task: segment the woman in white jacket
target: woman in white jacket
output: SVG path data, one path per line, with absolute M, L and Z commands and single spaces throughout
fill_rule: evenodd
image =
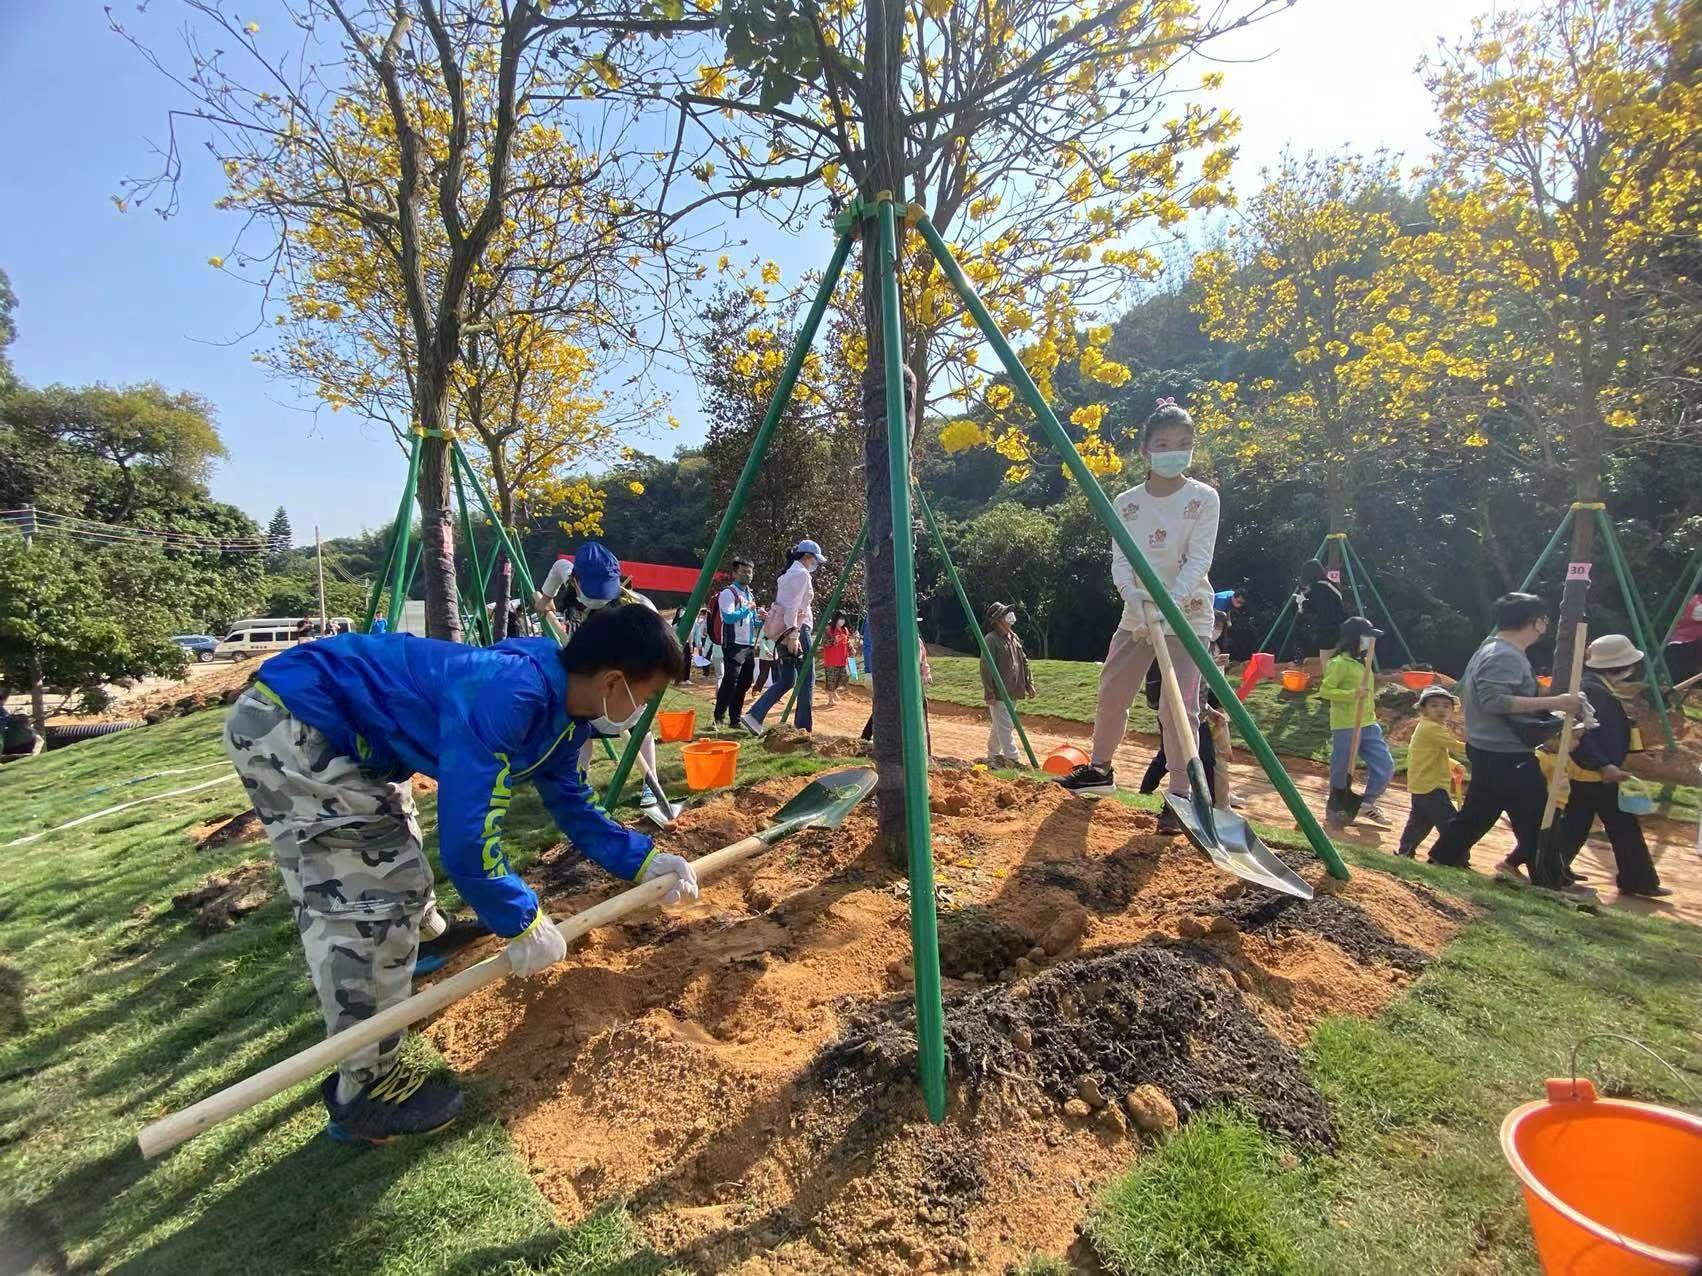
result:
M 1213 625 L 1213 591 L 1208 576 L 1215 548 L 1220 506 L 1216 489 L 1184 473 L 1192 461 L 1194 425 L 1187 411 L 1163 399 L 1144 425 L 1140 450 L 1150 469 L 1144 483 L 1119 495 L 1113 503 L 1125 527 L 1203 644 L 1210 643 Z M 1125 603 L 1123 618 L 1110 643 L 1099 680 L 1091 760 L 1058 781 L 1067 791 L 1080 796 L 1105 796 L 1115 791 L 1112 757 L 1127 732 L 1127 714 L 1141 688 L 1155 655 L 1147 629 L 1148 596 L 1121 549 L 1112 543 L 1112 580 Z M 1166 638 L 1191 732 L 1198 733 L 1199 673 L 1178 639 L 1168 632 Z M 1187 753 L 1187 742 L 1172 740 L 1166 705 L 1161 704 L 1159 716 L 1166 757 L 1180 760 Z M 1185 767 L 1170 767 L 1170 791 L 1185 797 L 1191 790 Z M 1166 808 L 1160 813 L 1160 831 L 1181 831 L 1173 814 Z
M 764 632 L 777 640 L 778 669 L 771 685 L 741 718 L 741 725 L 754 734 L 762 734 L 765 715 L 797 683 L 793 725 L 806 732 L 813 729 L 812 707 L 814 660 L 803 658 L 810 650 L 813 628 L 813 573 L 825 561 L 818 543 L 806 538 L 793 547 L 789 568 L 777 578 L 775 598 L 764 623 Z

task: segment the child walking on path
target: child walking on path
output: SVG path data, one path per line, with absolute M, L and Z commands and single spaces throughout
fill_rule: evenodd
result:
M 1366 656 L 1381 633 L 1365 617 L 1353 616 L 1341 623 L 1336 651 L 1327 664 L 1318 695 L 1330 704 L 1331 753 L 1330 770 L 1331 801 L 1326 808 L 1326 825 L 1339 829 L 1355 821 L 1336 797 L 1351 787 L 1353 760 L 1363 759 L 1367 768 L 1367 785 L 1356 821 L 1379 829 L 1392 827 L 1376 803 L 1393 778 L 1394 762 L 1377 720 L 1375 709 L 1375 686 L 1369 683 Z M 1356 759 L 1349 759 L 1356 727 L 1360 732 Z
M 1035 689 L 1026 652 L 1014 629 L 1016 608 L 996 601 L 987 610 L 988 629 L 985 636 L 994 664 L 983 658 L 980 667 L 984 698 L 991 720 L 987 749 L 987 764 L 993 767 L 1017 768 L 1022 765 L 1017 750 L 1012 717 L 998 693 L 998 684 L 993 675 L 994 667 L 1011 700 L 1034 698 Z
M 1581 734 L 1569 759 L 1570 789 L 1557 831 L 1556 844 L 1569 868 L 1598 817 L 1608 836 L 1617 865 L 1616 884 L 1620 893 L 1658 899 L 1673 894 L 1670 888 L 1661 885 L 1637 817 L 1619 808 L 1620 786 L 1626 776 L 1622 767 L 1631 749 L 1631 724 L 1619 690 L 1630 678 L 1645 655 L 1626 636 L 1616 634 L 1601 636 L 1590 643 L 1580 690 L 1593 708 L 1598 725 Z
M 849 678 L 848 667 L 850 656 L 850 632 L 842 614 L 835 614 L 824 635 L 822 643 L 822 656 L 828 708 L 837 705 L 839 692 L 847 686 Z
M 1120 494 L 1113 503 L 1125 527 L 1203 645 L 1209 641 L 1213 630 L 1213 591 L 1208 578 L 1218 529 L 1220 504 L 1215 488 L 1185 475 L 1193 456 L 1194 424 L 1187 411 L 1163 399 L 1143 427 L 1140 449 L 1149 469 L 1144 483 Z M 1155 658 L 1148 613 L 1152 603 L 1120 548 L 1112 544 L 1112 579 L 1125 604 L 1122 620 L 1112 639 L 1100 672 L 1091 759 L 1058 781 L 1065 790 L 1078 796 L 1099 797 L 1116 791 L 1111 759 L 1127 732 L 1129 711 Z M 1164 640 L 1171 654 L 1189 733 L 1197 733 L 1199 672 L 1177 637 L 1167 634 Z M 1168 715 L 1160 713 L 1161 736 L 1168 756 L 1181 758 L 1187 751 L 1187 740 L 1174 740 Z M 1170 773 L 1170 791 L 1185 798 L 1191 792 L 1185 767 Z M 1160 832 L 1180 833 L 1181 824 L 1167 806 L 1158 819 Z
M 1455 737 L 1446 722 L 1448 713 L 1459 702 L 1443 687 L 1434 685 L 1424 688 L 1418 698 L 1419 720 L 1410 739 L 1407 768 L 1408 786 L 1411 797 L 1411 812 L 1400 837 L 1397 855 L 1414 858 L 1418 848 L 1433 830 L 1445 834 L 1456 813 L 1450 790 L 1454 755 L 1465 753 L 1464 742 Z

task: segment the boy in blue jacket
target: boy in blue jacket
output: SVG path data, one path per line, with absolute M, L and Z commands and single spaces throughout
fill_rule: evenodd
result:
M 417 772 L 437 779 L 440 856 L 445 871 L 483 923 L 506 940 L 514 973 L 536 975 L 565 956 L 565 942 L 503 853 L 502 824 L 515 787 L 529 780 L 571 844 L 616 876 L 637 882 L 674 872 L 680 881 L 666 902 L 697 897 L 696 879 L 686 859 L 654 850 L 650 838 L 617 824 L 595 806 L 578 761 L 581 745 L 594 735 L 617 735 L 639 717 L 648 698 L 679 677 L 685 660 L 674 633 L 652 609 L 630 604 L 592 613 L 564 649 L 548 638 L 514 638 L 486 649 L 404 635 L 346 635 L 294 648 L 273 658 L 226 718 L 226 747 L 271 840 L 329 1034 L 369 1017 L 409 996 L 419 940 L 444 931 L 408 780 Z M 320 1087 L 335 1136 L 373 1142 L 442 1128 L 459 1112 L 463 1096 L 451 1082 L 432 1081 L 400 1060 L 401 1033 L 351 1056 Z

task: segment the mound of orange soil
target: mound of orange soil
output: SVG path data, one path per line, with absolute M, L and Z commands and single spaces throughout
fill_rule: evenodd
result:
M 1336 1132 L 1294 1049 L 1323 1014 L 1377 1012 L 1411 980 L 1465 916 L 1453 904 L 1374 872 L 1334 884 L 1309 859 L 1296 861 L 1320 889 L 1313 902 L 1272 897 L 1218 873 L 1181 839 L 1156 835 L 1153 817 L 1112 802 L 1072 801 L 1053 786 L 947 771 L 932 778 L 951 1096 L 947 1122 L 928 1124 L 915 1083 L 907 883 L 873 850 L 873 809 L 859 808 L 839 831 L 804 833 L 706 887 L 698 904 L 592 934 L 562 967 L 536 980 L 489 989 L 447 1011 L 428 1031 L 454 1067 L 494 1079 L 500 1115 L 562 1220 L 570 1223 L 613 1195 L 627 1197 L 650 1243 L 690 1269 L 752 1272 L 998 1270 L 1034 1251 L 1066 1251 L 1094 1187 L 1129 1164 L 1156 1104 L 1186 1118 L 1210 1104 L 1233 1100 L 1291 1139 L 1327 1147 Z M 770 781 L 689 812 L 662 842 L 695 856 L 754 832 L 803 781 Z M 611 887 L 572 853 L 559 849 L 530 872 L 557 917 L 584 907 Z

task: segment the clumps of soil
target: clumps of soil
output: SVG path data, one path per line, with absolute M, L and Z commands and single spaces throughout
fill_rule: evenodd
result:
M 1035 946 L 1033 937 L 1026 931 L 1003 919 L 984 906 L 970 905 L 946 913 L 939 919 L 938 940 L 941 971 L 945 977 L 994 979 L 1024 956 Z
M 830 758 L 872 757 L 872 743 L 857 738 L 822 735 L 787 727 L 780 727 L 764 733 L 761 744 L 766 752 L 784 755 L 801 753 Z
M 806 831 L 704 883 L 698 903 L 593 931 L 550 973 L 474 992 L 426 1029 L 452 1067 L 488 1082 L 496 1111 L 562 1223 L 572 1224 L 615 1195 L 627 1198 L 650 1245 L 689 1271 L 905 1273 L 951 1267 L 997 1272 L 1035 1252 L 1066 1252 L 1097 1187 L 1127 1168 L 1137 1133 L 1158 1137 L 1208 1104 L 1233 1101 L 1288 1138 L 1328 1147 L 1335 1131 L 1296 1054 L 1322 1016 L 1377 1013 L 1413 979 L 1414 956 L 1438 951 L 1457 924 L 1395 877 L 1368 871 L 1337 884 L 1307 855 L 1293 857 L 1320 894 L 1312 904 L 1264 911 L 1270 897 L 1217 871 L 1182 838 L 1157 835 L 1154 815 L 1113 802 L 1080 803 L 1053 786 L 937 767 L 929 777 L 951 1084 L 946 1122 L 929 1123 L 915 1081 L 907 881 L 880 849 L 873 802 L 853 810 L 841 829 Z M 806 781 L 788 777 L 713 796 L 657 836 L 659 847 L 694 857 L 758 831 Z M 526 871 L 553 916 L 565 916 L 622 887 L 568 850 L 543 853 Z
M 1272 939 L 1299 931 L 1322 937 L 1360 964 L 1388 964 L 1413 975 L 1429 964 L 1429 955 L 1393 937 L 1361 907 L 1332 893 L 1319 894 L 1310 900 L 1263 892 L 1245 892 L 1231 899 L 1220 899 L 1200 911 L 1229 920 L 1237 930 Z
M 972 1098 L 1011 1082 L 1035 1085 L 1063 1105 L 1078 1099 L 1094 1109 L 1121 1103 L 1141 1085 L 1156 1085 L 1184 1118 L 1213 1104 L 1238 1103 L 1269 1130 L 1313 1146 L 1334 1147 L 1337 1134 L 1321 1097 L 1308 1080 L 1298 1054 L 1274 1036 L 1234 989 L 1225 984 L 1209 954 L 1147 945 L 1061 964 L 1023 983 L 954 999 L 947 1007 L 945 1032 L 951 1072 Z M 816 1073 L 836 1097 L 861 1099 L 888 1087 L 911 1084 L 917 1067 L 913 1012 L 897 1001 L 854 1019 L 848 1033 L 821 1054 Z
M 266 903 L 276 891 L 277 879 L 270 862 L 259 861 L 244 864 L 228 871 L 211 875 L 196 887 L 172 897 L 174 911 L 189 915 L 198 933 L 208 935 L 225 930 Z
M 199 850 L 216 850 L 260 839 L 264 836 L 264 829 L 257 812 L 252 807 L 231 818 L 198 827 L 191 833 Z

